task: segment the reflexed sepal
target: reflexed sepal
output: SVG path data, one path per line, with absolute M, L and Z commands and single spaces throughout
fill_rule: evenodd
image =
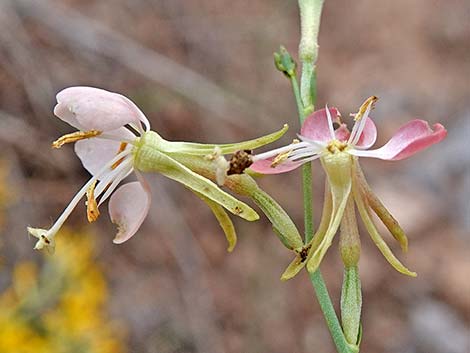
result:
M 249 197 L 258 205 L 272 224 L 274 230 L 281 240 L 284 245 L 290 249 L 300 251 L 303 245 L 302 239 L 294 223 L 289 216 L 273 198 L 262 190 L 251 176 L 244 174 L 240 175 L 233 175 L 227 176 L 224 185 L 236 194 Z M 202 157 L 193 156 L 193 157 L 184 154 L 174 153 L 171 156 L 195 172 L 211 180 L 215 180 L 216 176 L 215 169 L 210 161 Z
M 349 154 L 341 152 L 342 153 L 328 154 L 320 160 L 326 173 L 332 196 L 332 212 L 327 231 L 325 235 L 307 263 L 307 270 L 311 273 L 317 270 L 321 261 L 329 248 L 341 222 L 344 212 L 351 190 L 351 169 L 352 159 Z
M 366 201 L 365 197 L 361 192 L 358 186 L 355 185 L 353 188 L 354 199 L 364 224 L 371 238 L 375 244 L 379 249 L 388 262 L 399 272 L 412 277 L 416 277 L 418 275 L 416 273 L 409 270 L 397 259 L 381 236 L 378 231 L 371 217 L 370 212 L 370 208 Z
M 159 150 L 165 153 L 178 153 L 199 156 L 205 156 L 213 153 L 215 148 L 218 148 L 222 154 L 231 154 L 241 150 L 250 150 L 255 149 L 276 141 L 286 133 L 288 129 L 288 125 L 286 123 L 281 129 L 270 134 L 246 141 L 236 143 L 224 144 L 206 144 L 198 143 L 180 142 L 168 141 L 164 139 L 155 132 L 151 131 L 147 133 L 152 135 L 152 144 Z
M 325 236 L 330 222 L 332 211 L 332 199 L 328 181 L 325 181 L 325 190 L 323 207 L 321 219 L 318 229 L 309 242 L 301 250 L 297 252 L 296 256 L 281 276 L 281 280 L 286 280 L 290 279 L 300 272 L 300 271 L 308 261 L 321 243 Z
M 274 231 L 285 246 L 290 249 L 295 250 L 300 250 L 303 246 L 303 241 L 295 225 L 289 216 L 281 206 L 268 194 L 258 187 L 255 187 L 249 195 L 253 200 L 261 209 L 271 223 Z
M 357 266 L 360 256 L 361 246 L 358 228 L 357 224 L 355 208 L 353 196 L 350 195 L 346 206 L 340 228 L 340 240 L 339 245 L 340 253 L 344 266 L 347 267 Z
M 397 220 L 393 217 L 380 200 L 375 194 L 370 187 L 366 180 L 358 161 L 356 160 L 354 164 L 354 173 L 359 187 L 362 194 L 365 195 L 368 204 L 381 220 L 393 236 L 398 242 L 403 252 L 407 252 L 408 246 L 408 240 L 404 231 L 399 224 Z
M 197 192 L 194 192 L 197 196 L 207 204 L 211 210 L 218 221 L 225 234 L 228 244 L 227 252 L 232 252 L 237 242 L 237 237 L 236 233 L 235 228 L 230 218 L 224 208 L 215 202 L 209 199 L 203 195 Z
M 259 219 L 258 214 L 250 207 L 222 190 L 210 180 L 193 171 L 174 159 L 150 146 L 142 145 L 138 150 L 135 156 L 135 168 L 143 172 L 157 172 L 186 186 L 192 190 L 198 192 L 206 197 L 222 206 L 232 213 L 249 221 L 253 221 Z

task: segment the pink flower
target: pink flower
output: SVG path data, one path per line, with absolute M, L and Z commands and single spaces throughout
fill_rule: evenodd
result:
M 401 127 L 393 137 L 383 146 L 377 149 L 370 149 L 376 141 L 377 133 L 376 127 L 369 115 L 377 98 L 371 96 L 354 115 L 355 123 L 351 132 L 341 120 L 337 109 L 327 107 L 311 114 L 305 121 L 298 136 L 300 140 L 286 146 L 254 156 L 250 169 L 260 174 L 276 174 L 290 171 L 307 162 L 320 159 L 327 174 L 327 200 L 332 201 L 332 207 L 324 209 L 322 222 L 312 242 L 304 247 L 303 254 L 299 254 L 285 273 L 284 278 L 289 278 L 296 274 L 306 262 L 309 271 L 315 271 L 329 246 L 341 222 L 349 197 L 353 198 L 369 233 L 380 250 L 391 264 L 399 271 L 410 275 L 414 274 L 399 263 L 378 233 L 370 217 L 370 210 L 375 211 L 401 245 L 403 250 L 407 249 L 406 237 L 396 221 L 372 192 L 364 178 L 358 162 L 358 157 L 370 157 L 388 160 L 399 160 L 404 159 L 444 139 L 447 133 L 442 124 L 435 124 L 432 130 L 424 120 L 413 120 Z M 338 124 L 338 128 L 334 130 L 334 123 Z

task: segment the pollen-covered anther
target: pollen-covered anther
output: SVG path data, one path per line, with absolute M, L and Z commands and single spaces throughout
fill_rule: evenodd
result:
M 295 149 L 292 149 L 285 152 L 280 153 L 274 158 L 272 163 L 270 165 L 271 168 L 274 168 L 288 159 L 290 155 L 293 151 Z M 293 139 L 292 144 L 296 144 L 300 142 L 298 139 Z
M 337 140 L 333 140 L 332 139 L 326 147 L 327 151 L 333 154 L 344 151 L 348 145 L 347 143 Z
M 92 223 L 93 222 L 97 220 L 100 214 L 97 203 L 95 198 L 94 193 L 96 182 L 96 181 L 92 184 L 91 184 L 86 193 L 86 197 L 87 215 L 88 222 Z
M 124 151 L 128 144 L 129 143 L 123 142 L 120 145 L 119 150 L 118 148 L 117 154 L 118 154 Z M 124 157 L 120 159 L 111 166 L 112 171 L 113 170 L 121 164 L 124 159 Z
M 72 143 L 77 141 L 86 139 L 98 136 L 102 134 L 102 132 L 97 130 L 91 129 L 93 130 L 85 131 L 79 131 L 72 133 L 64 135 L 59 138 L 52 143 L 52 147 L 57 149 L 61 147 L 65 144 Z
M 229 162 L 229 168 L 227 172 L 227 175 L 241 174 L 243 173 L 245 169 L 249 168 L 253 162 L 252 155 L 252 151 L 250 150 L 241 150 L 234 153 Z
M 368 98 L 365 101 L 361 106 L 356 114 L 354 114 L 354 121 L 358 121 L 359 120 L 363 117 L 367 110 L 370 105 L 370 107 L 371 111 L 373 109 L 376 102 L 377 102 L 378 98 L 377 96 L 372 96 Z

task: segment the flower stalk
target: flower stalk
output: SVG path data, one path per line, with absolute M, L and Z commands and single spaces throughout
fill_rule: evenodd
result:
M 316 99 L 316 70 L 315 65 L 318 55 L 318 38 L 321 13 L 324 0 L 299 0 L 301 36 L 299 47 L 299 56 L 302 66 L 301 70 L 300 91 L 298 85 L 297 78 L 291 76 L 290 78 L 298 109 L 300 125 L 302 125 L 309 114 L 314 111 L 314 107 Z M 349 348 L 321 273 L 319 269 L 312 273 L 309 273 L 309 277 L 314 288 L 315 293 L 338 353 L 351 353 Z M 313 177 L 312 172 L 311 161 L 302 166 L 302 180 L 304 215 L 305 239 L 306 244 L 310 243 L 314 236 L 313 211 Z

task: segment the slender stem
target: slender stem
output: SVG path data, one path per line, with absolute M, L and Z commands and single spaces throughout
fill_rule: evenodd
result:
M 299 55 L 302 66 L 302 71 L 300 87 L 300 93 L 296 77 L 291 77 L 291 81 L 298 109 L 300 123 L 302 124 L 309 113 L 313 112 L 316 98 L 316 72 L 315 64 L 318 54 L 318 45 L 317 41 L 319 29 L 321 12 L 324 0 L 299 0 L 299 4 L 301 24 L 301 38 L 299 46 Z M 346 340 L 324 281 L 319 269 L 316 272 L 309 274 L 310 279 L 315 291 L 315 293 L 333 340 L 339 353 L 352 353 Z M 312 174 L 311 163 L 307 163 L 303 166 L 302 174 L 304 214 L 305 234 L 305 241 L 308 242 L 312 239 L 314 232 L 312 199 L 313 199 L 312 181 L 313 177 Z
M 313 273 L 309 273 L 310 279 L 315 291 L 316 295 L 334 343 L 338 352 L 341 353 L 350 353 L 352 352 L 345 338 L 344 334 L 342 330 L 334 308 L 320 270 L 318 270 Z

